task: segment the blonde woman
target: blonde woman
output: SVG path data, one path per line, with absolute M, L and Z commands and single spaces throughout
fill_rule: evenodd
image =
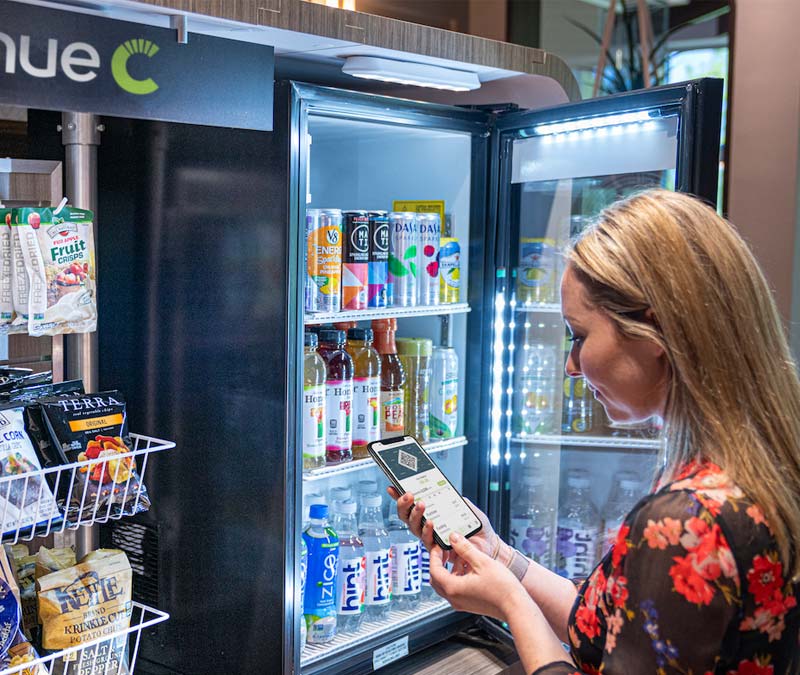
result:
M 456 563 L 452 574 L 444 566 L 447 556 L 433 544 L 431 521 L 422 526 L 424 507 L 407 494 L 398 499 L 398 513 L 431 550 L 431 584 L 457 609 L 491 615 L 508 623 L 526 671 L 538 675 L 567 675 L 577 672 L 627 675 L 679 673 L 687 675 L 782 675 L 800 672 L 800 554 L 800 384 L 771 294 L 753 255 L 731 225 L 694 197 L 653 189 L 610 206 L 572 246 L 562 284 L 562 312 L 573 341 L 566 367 L 569 376 L 584 376 L 612 421 L 635 422 L 657 414 L 664 419 L 664 452 L 653 490 L 627 515 L 611 550 L 577 591 L 574 585 L 532 562 L 500 541 L 486 520 L 483 532 L 469 541 L 456 537 L 449 557 Z

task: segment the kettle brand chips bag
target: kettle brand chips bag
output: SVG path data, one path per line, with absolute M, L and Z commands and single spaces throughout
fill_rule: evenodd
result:
M 77 473 L 67 509 L 68 520 L 74 522 L 92 517 L 93 514 L 132 515 L 149 509 L 150 500 L 137 472 L 135 457 L 118 458 L 118 454 L 130 452 L 125 398 L 118 390 L 80 396 L 40 399 L 39 404 L 54 445 L 62 454 L 64 463 L 82 462 L 95 459 L 99 462 L 81 467 Z

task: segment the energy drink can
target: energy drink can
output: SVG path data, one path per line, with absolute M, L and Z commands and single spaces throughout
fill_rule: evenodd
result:
M 342 307 L 344 311 L 366 309 L 368 297 L 369 243 L 369 218 L 366 211 L 345 211 L 343 215 L 343 229 L 344 233 L 342 263 Z
M 307 268 L 304 305 L 306 312 L 338 312 L 341 308 L 342 246 L 342 212 L 338 209 L 308 209 L 306 213 L 306 264 Z
M 394 306 L 408 307 L 417 305 L 417 284 L 418 274 L 417 263 L 418 259 L 419 233 L 417 221 L 417 214 L 413 212 L 392 212 L 388 215 L 389 225 L 390 252 L 389 259 L 389 293 L 391 300 L 390 304 Z
M 439 285 L 440 293 L 440 301 L 445 304 L 458 303 L 460 299 L 460 247 L 458 239 L 453 237 L 448 237 L 440 239 L 439 262 L 440 281 Z
M 387 211 L 372 211 L 368 213 L 370 241 L 369 249 L 368 292 L 368 308 L 381 308 L 388 306 L 388 272 L 389 250 L 389 229 Z
M 440 287 L 439 256 L 441 232 L 440 216 L 436 213 L 418 213 L 417 218 L 419 236 L 418 259 L 418 301 L 420 305 L 438 305 L 440 301 Z

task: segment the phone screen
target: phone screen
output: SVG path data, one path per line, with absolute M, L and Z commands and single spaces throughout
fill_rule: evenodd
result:
M 461 496 L 421 447 L 411 438 L 391 444 L 377 443 L 371 445 L 372 450 L 378 455 L 381 461 L 393 475 L 404 491 L 413 493 L 415 501 L 423 501 L 426 507 L 425 516 L 434 523 L 436 535 L 449 547 L 449 535 L 453 530 L 466 537 L 480 529 L 480 522 Z

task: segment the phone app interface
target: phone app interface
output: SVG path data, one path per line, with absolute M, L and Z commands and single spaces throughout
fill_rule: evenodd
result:
M 419 446 L 413 443 L 406 444 L 378 450 L 379 455 L 397 479 L 404 490 L 413 494 L 416 501 L 424 501 L 426 508 L 426 518 L 434 522 L 435 529 L 440 538 L 449 545 L 450 532 L 455 531 L 463 535 L 473 532 L 479 525 L 479 521 L 441 471 L 430 459 Z

